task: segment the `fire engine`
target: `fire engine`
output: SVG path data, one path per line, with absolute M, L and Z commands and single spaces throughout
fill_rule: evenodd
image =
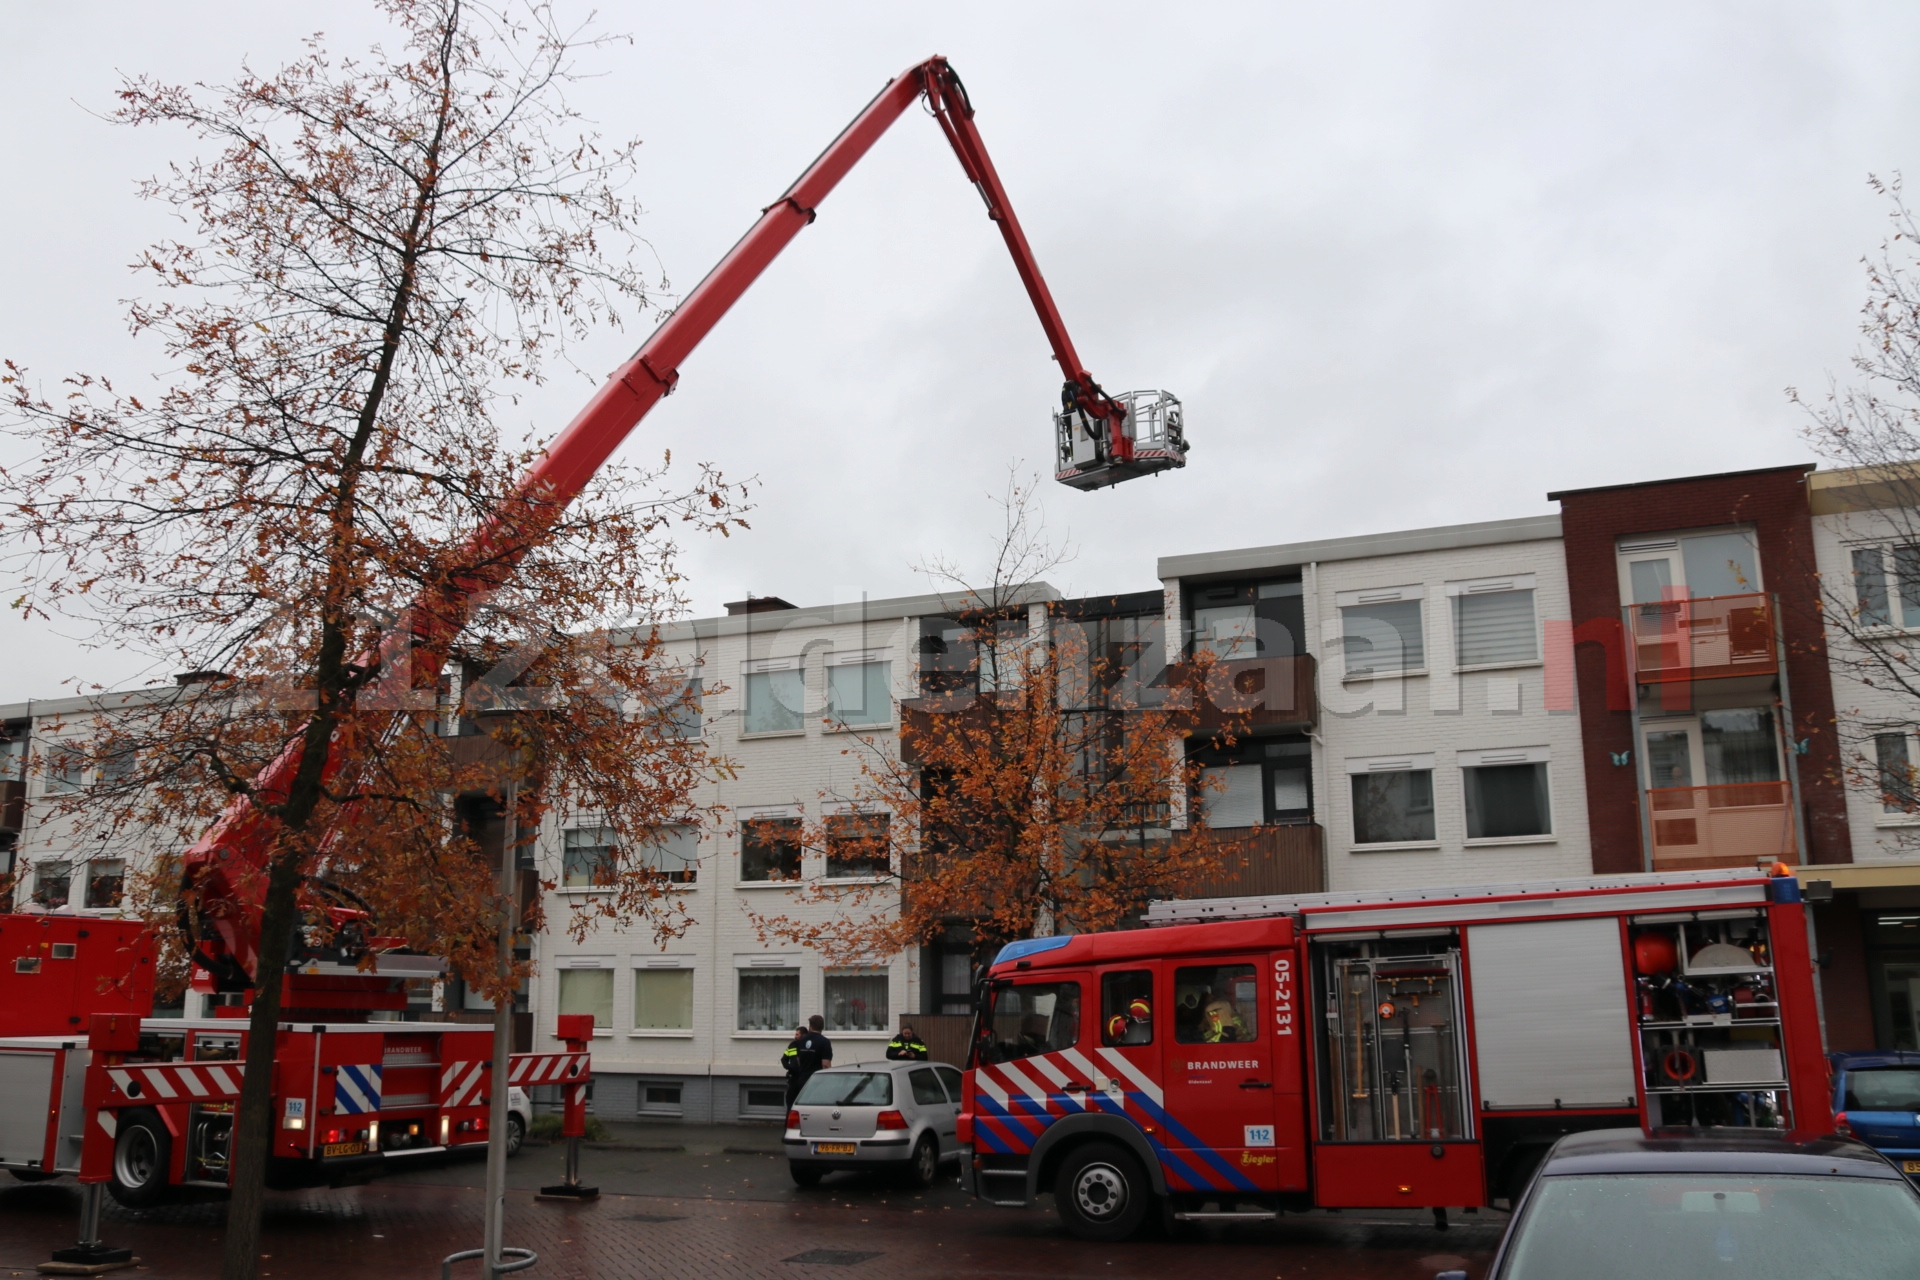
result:
M 1049 1191 L 1067 1229 L 1086 1240 L 1122 1239 L 1156 1209 L 1172 1221 L 1255 1221 L 1313 1207 L 1421 1207 L 1444 1229 L 1447 1211 L 1512 1202 L 1551 1142 L 1571 1131 L 1608 1127 L 1740 1126 L 1826 1134 L 1833 1126 L 1819 1005 L 1799 884 L 1778 865 L 1771 874 L 1718 871 L 1648 874 L 1462 888 L 1153 903 L 1144 930 L 1014 941 L 998 954 L 981 989 L 959 1120 L 964 1185 L 994 1205 L 1027 1206 Z
M 261 977 L 260 930 L 271 827 L 243 796 L 183 858 L 183 901 L 198 913 L 192 984 L 217 1004 L 212 1020 L 151 1019 L 154 944 L 134 923 L 78 916 L 0 915 L 0 954 L 14 957 L 0 1004 L 0 1165 L 27 1180 L 75 1171 L 90 1190 L 106 1182 L 123 1203 L 148 1203 L 174 1186 L 227 1187 L 234 1116 L 250 1052 L 246 1019 Z M 974 108 L 952 65 L 937 55 L 892 78 L 564 428 L 504 505 L 453 554 L 452 563 L 483 566 L 435 588 L 361 662 L 434 680 L 465 620 L 652 408 L 677 385 L 680 364 L 803 227 L 847 172 L 912 104 L 924 100 L 1004 239 L 1065 380 L 1055 415 L 1058 480 L 1088 490 L 1184 466 L 1186 445 L 1181 404 L 1162 390 L 1108 395 L 1082 365 L 974 122 Z M 381 1022 L 368 1015 L 405 1008 L 405 980 L 441 973 L 442 960 L 404 954 L 397 939 L 374 938 L 367 914 L 316 875 L 304 889 L 308 918 L 325 914 L 348 943 L 301 944 L 279 983 L 283 1013 L 272 1052 L 270 1185 L 305 1186 L 367 1177 L 395 1157 L 487 1141 L 486 1105 L 496 1088 L 489 1031 L 455 1025 Z M 567 1101 L 564 1133 L 577 1139 L 583 1124 L 591 1018 L 561 1017 L 566 1051 L 512 1057 L 512 1084 L 563 1084 Z M 283 797 L 301 763 L 300 734 L 255 780 L 254 795 Z M 97 1240 L 99 1197 L 89 1191 L 79 1246 L 56 1260 L 83 1263 L 110 1259 Z

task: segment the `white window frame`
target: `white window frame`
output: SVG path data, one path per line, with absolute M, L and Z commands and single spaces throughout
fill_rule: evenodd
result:
M 1877 726 L 1862 726 L 1873 741 L 1871 754 L 1862 762 L 1871 768 L 1876 783 L 1866 796 L 1872 808 L 1875 828 L 1903 828 L 1920 826 L 1920 807 L 1913 812 L 1885 810 L 1878 786 L 1878 777 L 1880 768 L 1877 739 L 1882 736 L 1900 735 L 1905 738 L 1910 768 L 1920 764 L 1920 738 L 1909 725 L 1902 724 L 1889 724 Z M 1916 793 L 1920 795 L 1920 778 L 1916 778 Z
M 1465 774 L 1468 769 L 1513 764 L 1544 764 L 1547 770 L 1546 777 L 1549 831 L 1543 833 L 1513 836 L 1483 837 L 1466 836 L 1462 843 L 1467 847 L 1546 844 L 1558 842 L 1557 822 L 1561 806 L 1555 802 L 1554 785 L 1555 779 L 1549 746 L 1530 746 L 1456 751 L 1456 765 L 1461 773 L 1463 832 L 1465 828 L 1466 781 Z
M 734 957 L 731 999 L 733 1005 L 732 1038 L 753 1040 L 792 1039 L 792 1028 L 776 1028 L 768 1030 L 744 1030 L 739 1027 L 740 976 L 747 973 L 793 973 L 796 977 L 796 1010 L 805 1008 L 804 982 L 800 957 L 795 953 L 736 953 Z M 796 1017 L 804 1021 L 805 1013 L 797 1013 Z
M 1900 578 L 1895 551 L 1902 547 L 1920 548 L 1920 539 L 1878 538 L 1866 541 L 1846 543 L 1844 548 L 1847 553 L 1846 575 L 1854 597 L 1856 626 L 1868 636 L 1899 636 L 1920 634 L 1920 625 L 1909 625 L 1900 620 L 1905 613 L 1905 603 L 1900 592 Z M 1870 624 L 1860 620 L 1860 602 L 1857 578 L 1853 565 L 1853 555 L 1863 551 L 1874 551 L 1878 553 L 1888 621 L 1880 624 Z
M 631 955 L 629 968 L 635 972 L 668 970 L 697 972 L 696 956 L 681 954 L 643 954 Z M 629 1023 L 627 1034 L 630 1038 L 691 1039 L 696 1033 L 692 1025 L 685 1029 L 653 1028 L 643 1029 L 632 1025 L 632 1011 L 637 998 L 638 978 L 633 978 L 634 988 L 628 999 Z M 698 994 L 696 990 L 690 1023 L 698 1020 Z M 697 986 L 697 975 L 694 980 Z
M 566 971 L 579 970 L 612 970 L 614 975 L 609 1008 L 609 1023 L 605 1028 L 597 1026 L 592 1030 L 595 1038 L 610 1038 L 614 1033 L 614 1020 L 618 1015 L 620 1007 L 618 973 L 613 956 L 604 954 L 576 954 L 557 957 L 554 1000 L 556 1010 L 560 1002 L 560 975 Z
M 1438 836 L 1439 798 L 1436 782 L 1436 755 L 1432 751 L 1388 756 L 1349 758 L 1346 762 L 1347 777 L 1380 773 L 1425 771 L 1429 774 L 1435 823 L 1435 837 L 1427 840 L 1374 842 L 1362 843 L 1357 839 L 1356 814 L 1348 812 L 1349 849 L 1356 853 L 1431 850 L 1441 847 Z M 1352 810 L 1352 789 L 1349 781 L 1343 801 Z
M 743 662 L 740 696 L 740 730 L 738 736 L 743 739 L 758 739 L 805 736 L 807 723 L 804 654 L 786 657 L 754 659 Z M 747 726 L 750 706 L 751 676 L 788 671 L 799 672 L 802 706 L 793 712 L 799 717 L 796 727 L 787 729 L 749 730 Z
M 829 652 L 823 655 L 824 668 L 859 667 L 884 663 L 888 664 L 888 678 L 886 684 L 887 706 L 883 717 L 877 720 L 854 722 L 841 720 L 832 702 L 832 679 L 830 674 L 825 676 L 826 696 L 832 732 L 858 732 L 882 730 L 894 728 L 896 723 L 894 704 L 896 699 L 895 680 L 897 673 L 893 668 L 893 651 L 889 646 L 875 649 Z
M 1536 573 L 1519 573 L 1500 576 L 1452 581 L 1443 584 L 1443 591 L 1449 602 L 1448 612 L 1452 635 L 1454 671 L 1459 673 L 1539 667 L 1543 665 L 1543 643 Z M 1458 598 L 1522 591 L 1532 594 L 1535 657 L 1531 659 L 1513 660 L 1494 663 L 1466 664 L 1461 661 L 1459 627 Z
M 1428 675 L 1431 658 L 1427 634 L 1424 602 L 1428 593 L 1425 584 L 1408 584 L 1399 586 L 1348 590 L 1335 593 L 1335 602 L 1339 624 L 1337 632 L 1343 681 L 1361 682 L 1421 677 Z M 1373 670 L 1356 673 L 1348 668 L 1349 654 L 1347 646 L 1346 609 L 1358 606 L 1396 603 L 1405 601 L 1419 601 L 1421 652 L 1420 666 L 1385 671 Z

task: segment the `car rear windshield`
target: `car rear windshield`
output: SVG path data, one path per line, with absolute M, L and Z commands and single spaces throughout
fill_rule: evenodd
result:
M 802 1104 L 837 1106 L 886 1106 L 892 1104 L 892 1083 L 890 1074 L 885 1072 L 840 1072 L 822 1071 L 811 1076 L 798 1094 L 796 1102 Z
M 1920 1067 L 1886 1067 L 1847 1070 L 1843 1107 L 1847 1111 L 1895 1111 L 1920 1112 Z
M 1588 1280 L 1601 1276 L 1632 1277 L 1636 1280 L 1699 1280 L 1706 1276 L 1775 1277 L 1847 1277 L 1851 1280 L 1893 1280 L 1913 1277 L 1920 1240 L 1920 1198 L 1903 1180 L 1732 1174 L 1628 1175 L 1545 1177 L 1529 1199 L 1500 1273 L 1500 1280 Z

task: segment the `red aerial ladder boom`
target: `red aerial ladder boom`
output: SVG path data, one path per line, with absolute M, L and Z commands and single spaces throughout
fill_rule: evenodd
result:
M 945 58 L 936 56 L 893 78 L 738 242 L 561 432 L 502 510 L 475 531 L 449 561 L 479 567 L 424 591 L 402 623 L 384 638 L 377 656 L 384 670 L 437 671 L 478 601 L 508 578 L 522 553 L 587 483 L 638 423 L 677 383 L 681 363 L 801 229 L 813 220 L 820 203 L 902 113 L 923 96 L 1009 248 L 1065 380 L 1055 423 L 1058 443 L 1057 478 L 1075 487 L 1091 489 L 1185 465 L 1180 402 L 1157 390 L 1109 396 L 1083 366 L 977 130 L 965 88 Z M 259 912 L 265 893 L 268 828 L 259 811 L 245 797 L 235 799 L 214 827 L 184 857 L 184 894 L 200 912 L 208 933 L 196 957 L 196 983 L 239 994 L 257 979 Z M 268 803 L 285 796 L 301 763 L 301 745 L 297 739 L 256 778 L 257 793 Z M 297 974 L 286 989 L 289 1007 L 335 1007 L 331 993 L 302 999 Z

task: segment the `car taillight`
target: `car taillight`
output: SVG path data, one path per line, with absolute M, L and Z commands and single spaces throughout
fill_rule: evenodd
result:
M 787 1112 L 786 1122 L 786 1126 L 791 1129 L 796 1129 L 800 1127 L 800 1114 L 796 1108 Z
M 905 1130 L 910 1127 L 903 1114 L 897 1110 L 883 1110 L 878 1115 L 876 1121 L 876 1130 Z
M 1834 1127 L 1835 1133 L 1841 1136 L 1850 1137 L 1856 1136 L 1848 1123 L 1847 1114 L 1843 1111 L 1836 1114 L 1834 1118 Z

